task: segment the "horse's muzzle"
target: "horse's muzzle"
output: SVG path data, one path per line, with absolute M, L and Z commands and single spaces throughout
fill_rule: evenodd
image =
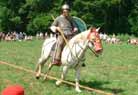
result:
M 103 50 L 104 49 L 97 49 L 99 50 L 95 50 L 95 51 L 97 54 L 101 54 Z
M 97 43 L 94 43 L 94 49 L 97 54 L 103 53 L 102 52 L 103 50 L 101 42 Z

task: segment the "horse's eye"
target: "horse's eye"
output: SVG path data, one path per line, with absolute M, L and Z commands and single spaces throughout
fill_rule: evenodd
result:
M 91 40 L 95 40 L 95 36 L 92 35 L 91 38 Z
M 101 41 L 98 39 L 96 39 L 96 42 L 99 43 Z

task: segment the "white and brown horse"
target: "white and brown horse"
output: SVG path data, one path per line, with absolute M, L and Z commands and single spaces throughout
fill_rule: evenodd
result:
M 79 87 L 80 72 L 80 68 L 82 65 L 82 60 L 81 60 L 85 53 L 86 49 L 90 48 L 91 49 L 97 54 L 100 54 L 102 51 L 102 46 L 98 31 L 98 29 L 94 28 L 90 28 L 90 29 L 80 33 L 73 37 L 64 48 L 62 52 L 61 60 L 63 68 L 63 71 L 61 75 L 61 79 L 56 82 L 56 86 L 57 85 L 61 84 L 63 79 L 65 79 L 65 77 L 69 68 L 74 68 L 76 72 L 76 76 L 75 80 L 76 84 L 76 90 L 77 92 L 81 92 L 80 88 Z M 39 59 L 36 69 L 36 78 L 39 78 L 43 64 L 47 62 L 47 61 L 50 56 L 52 49 L 52 48 L 56 42 L 56 38 L 48 38 L 50 39 L 46 39 L 44 43 L 42 48 L 41 57 Z M 50 70 L 53 65 L 51 64 L 53 63 L 50 63 L 48 68 L 50 68 L 47 70 Z M 45 76 L 44 79 L 45 79 L 49 71 L 48 71 Z

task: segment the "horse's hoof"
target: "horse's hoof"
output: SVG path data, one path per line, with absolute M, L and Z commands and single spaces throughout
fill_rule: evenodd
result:
M 35 78 L 38 79 L 40 78 L 40 74 L 36 74 Z
M 62 82 L 58 80 L 57 82 L 56 80 L 56 85 L 59 86 Z
M 82 67 L 86 67 L 85 62 L 84 64 L 83 62 Z
M 41 77 L 37 76 L 34 78 L 38 79 Z
M 79 93 L 83 92 L 78 88 L 76 88 L 76 91 Z

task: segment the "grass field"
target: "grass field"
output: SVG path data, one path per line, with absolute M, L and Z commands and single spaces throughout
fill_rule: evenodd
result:
M 86 52 L 86 67 L 83 67 L 81 71 L 81 84 L 87 86 L 105 91 L 106 92 L 114 93 L 117 95 L 138 95 L 138 46 L 128 45 L 125 43 L 121 44 L 115 45 L 112 44 L 108 44 L 110 45 L 105 44 L 103 45 L 104 49 L 103 54 L 98 58 L 96 57 L 89 51 Z M 39 81 L 35 79 L 34 75 L 5 65 L 0 64 L 0 91 L 6 87 L 7 85 L 18 84 L 22 85 L 25 89 L 25 95 L 102 95 L 97 93 L 84 90 L 82 90 L 82 93 L 76 93 L 73 87 L 65 84 L 63 84 L 59 87 L 56 86 L 54 80 L 49 80 L 45 81 L 44 82 L 42 77 Z M 41 40 L 32 40 L 34 41 L 12 42 L 0 42 L 0 61 L 3 61 L 14 64 L 21 67 L 29 69 L 34 70 L 35 68 L 36 63 L 40 55 L 41 49 L 41 48 L 43 41 Z M 60 78 L 61 68 L 62 67 L 54 67 L 51 72 L 50 75 L 58 77 L 56 78 Z M 72 81 L 74 81 L 74 71 L 70 70 L 67 76 L 67 80 Z M 46 65 L 44 66 L 43 73 L 46 69 Z

